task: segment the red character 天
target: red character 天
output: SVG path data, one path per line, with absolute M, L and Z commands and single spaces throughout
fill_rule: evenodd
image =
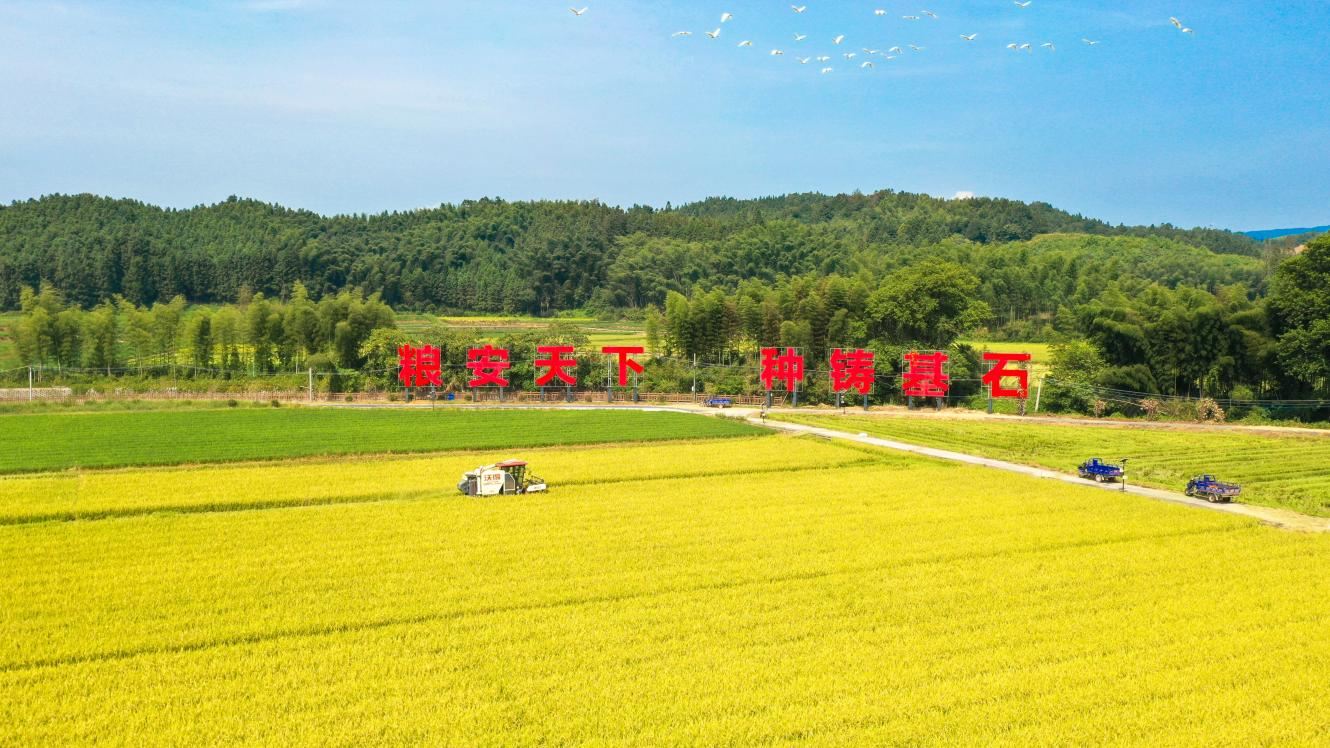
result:
M 830 358 L 832 387 L 834 392 L 845 392 L 856 389 L 861 395 L 868 395 L 873 387 L 876 375 L 875 368 L 875 353 L 859 349 L 847 352 L 837 348 L 832 354 Z
M 761 379 L 766 389 L 771 391 L 778 380 L 783 383 L 787 391 L 792 391 L 796 389 L 798 384 L 803 382 L 805 374 L 805 364 L 804 357 L 796 352 L 794 348 L 786 348 L 783 354 L 778 348 L 761 348 L 762 362 Z
M 542 387 L 546 386 L 555 379 L 562 381 L 565 385 L 572 386 L 576 384 L 576 376 L 567 370 L 576 367 L 577 363 L 576 359 L 571 357 L 574 352 L 574 346 L 538 346 L 537 351 L 542 354 L 546 354 L 547 358 L 539 358 L 534 361 L 535 366 L 547 370 L 536 378 L 536 385 Z
M 602 348 L 602 354 L 618 355 L 618 385 L 625 388 L 628 383 L 628 370 L 638 373 L 642 373 L 644 369 L 642 364 L 631 358 L 632 355 L 645 353 L 645 348 L 638 346 L 607 346 Z
M 994 362 L 994 366 L 982 376 L 982 383 L 990 387 L 990 397 L 1028 399 L 1028 370 L 1007 367 L 1011 363 L 1028 363 L 1032 357 L 1030 353 L 984 353 L 983 357 L 985 361 Z M 1017 379 L 1017 388 L 1002 387 L 1003 379 L 1008 377 Z
M 945 397 L 949 390 L 949 376 L 944 370 L 949 358 L 945 352 L 936 351 L 928 353 L 910 352 L 904 356 L 907 366 L 902 376 L 904 394 L 911 397 Z
M 509 380 L 502 375 L 511 367 L 508 349 L 497 349 L 488 344 L 481 348 L 473 348 L 468 350 L 468 361 L 466 365 L 473 373 L 473 377 L 467 384 L 472 388 L 488 386 L 509 387 Z
M 405 387 L 431 385 L 437 387 L 441 386 L 441 355 L 439 349 L 433 346 L 426 345 L 419 348 L 409 345 L 403 345 L 398 348 L 399 362 L 399 379 Z

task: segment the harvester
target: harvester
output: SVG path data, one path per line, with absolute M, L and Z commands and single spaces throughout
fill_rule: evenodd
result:
M 521 494 L 548 491 L 548 486 L 542 479 L 527 470 L 527 462 L 519 460 L 508 460 L 491 465 L 479 467 L 464 474 L 458 485 L 458 490 L 469 496 L 488 496 Z

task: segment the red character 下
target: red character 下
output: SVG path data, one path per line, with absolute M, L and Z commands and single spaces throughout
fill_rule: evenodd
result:
M 854 389 L 862 395 L 869 395 L 875 380 L 875 356 L 874 352 L 858 349 L 847 353 L 841 349 L 837 349 L 830 355 L 832 387 L 834 392 L 845 392 Z
M 762 362 L 761 379 L 766 389 L 771 391 L 778 380 L 783 383 L 787 391 L 792 391 L 796 389 L 798 384 L 804 380 L 805 372 L 804 357 L 796 352 L 794 348 L 786 348 L 783 355 L 778 348 L 761 348 Z
M 417 348 L 408 344 L 399 347 L 399 379 L 405 387 L 431 385 L 437 387 L 441 386 L 441 355 L 438 348 L 428 345 Z
M 902 374 L 904 394 L 911 397 L 945 397 L 949 390 L 949 375 L 945 373 L 945 366 L 949 359 L 945 352 L 937 351 L 928 353 L 911 352 L 904 356 L 908 369 Z
M 995 364 L 982 378 L 982 383 L 989 386 L 991 398 L 1009 398 L 1028 399 L 1028 371 L 1024 369 L 1008 368 L 1008 364 L 1029 362 L 1032 357 L 1029 353 L 984 353 L 983 357 L 985 361 L 991 361 Z M 1003 378 L 1015 378 L 1018 384 L 1015 389 L 1002 387 Z
M 547 358 L 539 358 L 534 361 L 535 366 L 546 369 L 544 373 L 537 377 L 536 385 L 542 387 L 546 386 L 555 379 L 562 381 L 565 385 L 572 386 L 576 384 L 576 376 L 567 370 L 576 367 L 577 361 L 572 357 L 574 346 L 538 346 L 537 351 L 542 354 L 546 354 Z
M 511 367 L 508 349 L 497 349 L 487 344 L 481 348 L 473 348 L 468 350 L 468 361 L 466 365 L 473 373 L 473 378 L 466 384 L 472 388 L 488 386 L 509 387 L 509 380 L 502 375 Z
M 602 353 L 609 355 L 618 355 L 618 385 L 625 388 L 628 383 L 628 371 L 630 370 L 636 373 L 642 373 L 644 369 L 642 364 L 631 358 L 631 355 L 645 353 L 645 348 L 638 346 L 607 346 L 602 348 Z

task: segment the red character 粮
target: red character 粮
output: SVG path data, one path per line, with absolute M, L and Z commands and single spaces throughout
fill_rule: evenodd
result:
M 861 395 L 868 395 L 872 389 L 876 377 L 874 352 L 859 349 L 847 352 L 837 348 L 830 357 L 832 390 L 838 393 L 856 389 Z
M 804 357 L 796 352 L 795 348 L 786 348 L 783 353 L 777 348 L 761 348 L 762 362 L 761 379 L 767 391 L 773 390 L 776 382 L 782 382 L 787 391 L 794 391 L 804 379 L 805 373 L 805 366 Z
M 618 385 L 625 388 L 628 383 L 628 372 L 642 373 L 644 369 L 642 364 L 631 358 L 630 356 L 643 354 L 646 350 L 640 346 L 606 346 L 602 348 L 602 353 L 609 355 L 618 355 Z
M 405 387 L 418 386 L 441 386 L 441 355 L 438 348 L 428 345 L 417 348 L 408 344 L 399 347 L 399 379 Z
M 538 346 L 537 351 L 542 354 L 546 354 L 546 358 L 539 358 L 534 361 L 535 366 L 547 370 L 536 378 L 536 385 L 542 387 L 546 386 L 556 379 L 569 386 L 576 385 L 576 375 L 567 371 L 576 367 L 577 363 L 576 359 L 572 357 L 574 346 Z
M 508 350 L 495 348 L 488 344 L 481 348 L 473 348 L 468 350 L 468 360 L 466 366 L 473 372 L 473 378 L 466 384 L 472 388 L 491 386 L 495 386 L 503 388 L 509 386 L 509 380 L 502 375 L 511 367 Z
M 904 356 L 908 368 L 902 374 L 904 395 L 912 397 L 945 397 L 949 390 L 949 375 L 944 371 L 949 358 L 945 352 L 935 351 L 927 353 L 911 352 Z
M 982 376 L 982 383 L 989 386 L 991 398 L 1011 398 L 1028 399 L 1028 371 L 1023 368 L 1007 368 L 1010 363 L 1028 363 L 1032 357 L 1029 353 L 986 353 L 982 356 L 985 361 L 994 362 L 994 366 Z M 1004 378 L 1014 378 L 1018 382 L 1015 389 L 1002 386 Z

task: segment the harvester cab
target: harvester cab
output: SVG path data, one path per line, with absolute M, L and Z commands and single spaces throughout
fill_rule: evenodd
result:
M 548 487 L 544 481 L 527 470 L 528 463 L 520 460 L 509 460 L 492 465 L 479 467 L 464 474 L 458 485 L 458 490 L 469 496 L 489 496 L 519 494 L 547 491 Z

